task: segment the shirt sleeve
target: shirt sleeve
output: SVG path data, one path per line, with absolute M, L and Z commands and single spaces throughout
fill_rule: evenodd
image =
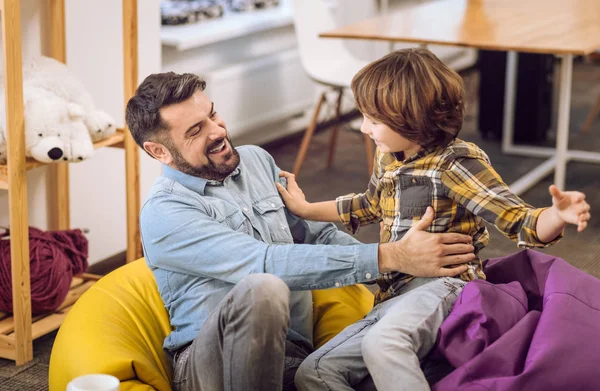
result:
M 286 218 L 295 243 L 304 244 L 317 244 L 356 245 L 361 243 L 351 236 L 344 232 L 339 230 L 333 223 L 318 222 L 310 220 L 306 220 L 299 217 L 292 213 L 286 208 Z M 287 186 L 285 178 L 280 178 L 279 174 L 281 170 L 275 163 L 273 158 L 264 150 L 265 155 L 271 166 L 274 180 L 279 181 L 282 185 Z
M 193 199 L 178 196 L 167 190 L 150 198 L 144 205 L 140 214 L 141 235 L 146 259 L 151 267 L 158 267 L 175 272 L 213 278 L 235 284 L 250 273 L 268 273 L 278 276 L 293 290 L 312 290 L 343 286 L 369 281 L 379 274 L 378 265 L 378 244 L 362 244 L 339 230 L 332 224 L 305 221 L 288 213 L 294 238 L 300 244 L 267 244 L 244 232 L 239 232 L 213 217 L 210 208 L 199 196 Z M 277 181 L 279 170 L 267 151 L 262 151 L 264 158 L 260 161 Z
M 367 191 L 359 194 L 354 193 L 338 197 L 336 200 L 337 210 L 341 221 L 346 229 L 353 234 L 357 233 L 360 226 L 378 222 L 381 220 L 380 197 L 381 189 L 380 182 L 380 178 L 382 170 L 379 163 L 379 159 L 380 153 L 378 148 L 375 157 L 375 162 L 373 172 L 369 181 Z
M 452 163 L 451 167 L 442 174 L 441 181 L 446 190 L 448 197 L 464 207 L 472 213 L 493 225 L 508 238 L 516 242 L 518 246 L 526 248 L 535 247 L 544 247 L 554 244 L 563 237 L 562 233 L 549 243 L 541 243 L 536 230 L 538 218 L 545 208 L 535 208 L 529 205 L 516 195 L 512 193 L 499 175 L 488 162 L 483 159 L 469 158 L 461 158 Z

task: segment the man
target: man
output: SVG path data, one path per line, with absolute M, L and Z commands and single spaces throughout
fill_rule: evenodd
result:
M 474 259 L 471 237 L 457 234 L 430 234 L 423 231 L 431 222 L 432 215 L 423 219 L 402 241 L 383 244 L 362 244 L 330 224 L 302 220 L 285 209 L 275 186 L 280 170 L 267 152 L 255 146 L 233 147 L 224 122 L 217 113 L 214 105 L 204 93 L 205 82 L 191 74 L 164 73 L 147 76 L 127 105 L 126 122 L 136 142 L 151 156 L 164 164 L 163 175 L 156 180 L 141 210 L 141 234 L 147 263 L 154 273 L 161 296 L 169 313 L 173 332 L 165 339 L 164 349 L 174 357 L 174 389 L 179 390 L 294 390 L 293 380 L 296 369 L 312 348 L 312 303 L 310 290 L 342 286 L 371 280 L 382 272 L 397 271 L 419 276 L 455 276 L 467 268 L 463 264 Z

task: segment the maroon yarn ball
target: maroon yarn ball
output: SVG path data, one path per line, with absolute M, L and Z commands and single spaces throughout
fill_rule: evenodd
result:
M 32 315 L 42 314 L 56 310 L 64 300 L 67 295 L 74 274 L 82 273 L 87 270 L 88 242 L 81 230 L 45 231 L 30 227 L 29 232 L 30 266 L 31 296 Z M 0 311 L 13 313 L 10 241 L 10 229 L 0 237 Z

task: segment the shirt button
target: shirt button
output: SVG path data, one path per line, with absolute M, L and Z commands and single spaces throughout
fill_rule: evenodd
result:
M 369 279 L 372 277 L 371 273 L 366 273 L 365 276 L 368 280 Z
M 275 204 L 271 203 L 270 205 L 271 207 L 275 207 Z
M 244 212 L 248 212 L 248 208 L 247 207 L 243 207 L 242 209 Z
M 393 192 L 392 191 L 388 191 L 388 194 L 387 192 L 388 196 L 392 196 L 393 194 Z
M 338 282 L 336 282 L 335 285 L 336 287 L 340 287 L 340 283 Z

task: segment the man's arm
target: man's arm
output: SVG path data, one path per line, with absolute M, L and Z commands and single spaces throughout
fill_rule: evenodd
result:
M 421 220 L 410 229 L 401 241 L 378 245 L 378 268 L 381 272 L 392 271 L 397 271 L 417 276 L 431 277 L 461 274 L 466 270 L 466 266 L 450 267 L 473 261 L 475 257 L 471 236 L 453 233 L 441 234 L 433 234 L 424 231 L 433 223 L 433 210 L 429 208 Z M 286 210 L 287 217 L 290 228 L 296 243 L 321 244 L 333 244 L 350 245 L 360 243 L 345 233 L 338 230 L 332 223 L 321 223 L 302 219 Z M 285 186 L 286 182 L 285 176 L 280 176 L 281 171 L 272 158 L 266 151 L 260 149 L 267 165 L 271 170 L 273 177 L 273 181 Z M 370 184 L 376 184 L 374 180 L 379 175 L 376 167 Z M 375 194 L 375 187 L 371 187 Z
M 399 271 L 413 276 L 422 277 L 456 276 L 468 270 L 465 264 L 476 259 L 471 236 L 455 233 L 430 233 L 425 230 L 432 224 L 434 216 L 433 207 L 428 207 L 425 214 L 420 221 L 413 225 L 400 241 L 381 244 L 379 246 L 379 272 Z
M 269 273 L 278 276 L 293 290 L 323 289 L 369 281 L 381 271 L 398 271 L 418 276 L 432 276 L 455 275 L 463 271 L 467 266 L 460 266 L 449 270 L 444 267 L 471 261 L 475 258 L 469 236 L 457 234 L 433 234 L 423 231 L 431 224 L 433 213 L 427 215 L 407 233 L 401 241 L 383 244 L 312 245 L 308 244 L 269 245 L 241 232 L 236 231 L 210 217 L 193 205 L 157 198 L 145 204 L 141 214 L 142 235 L 147 262 L 152 266 L 176 272 L 214 278 L 236 284 L 245 276 L 252 273 Z M 319 236 L 323 242 L 345 241 L 348 236 L 325 228 Z M 169 210 L 169 215 L 162 214 L 162 210 Z M 164 202 L 171 205 L 160 205 Z
M 141 214 L 141 227 L 144 246 L 148 263 L 152 266 L 176 272 L 209 277 L 235 284 L 248 274 L 255 273 L 268 273 L 276 275 L 285 281 L 291 289 L 300 290 L 322 289 L 367 281 L 378 274 L 378 255 L 377 244 L 356 244 L 349 240 L 341 245 L 311 245 L 305 244 L 283 245 L 269 245 L 243 232 L 235 231 L 225 224 L 214 219 L 199 205 L 177 201 L 167 198 L 156 197 L 145 204 Z M 334 228 L 319 230 L 317 242 L 331 242 L 336 235 Z

